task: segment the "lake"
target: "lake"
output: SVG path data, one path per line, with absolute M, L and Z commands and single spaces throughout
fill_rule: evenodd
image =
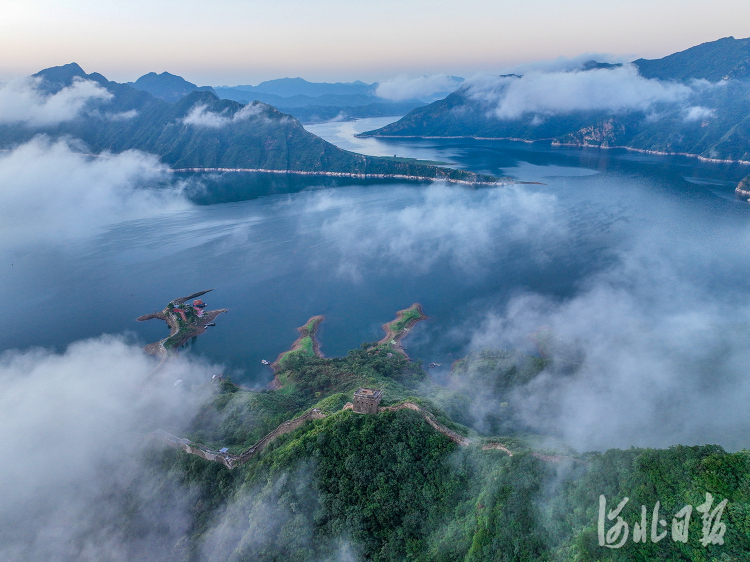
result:
M 585 149 L 515 142 L 462 139 L 356 139 L 353 135 L 391 122 L 383 118 L 308 126 L 309 130 L 346 149 L 371 154 L 429 159 L 486 174 L 508 175 L 537 184 L 476 189 L 443 184 L 339 180 L 247 174 L 232 177 L 230 182 L 185 207 L 158 218 L 117 222 L 80 235 L 64 244 L 3 252 L 1 280 L 6 315 L 0 329 L 1 349 L 41 346 L 62 349 L 74 341 L 107 333 L 124 334 L 143 345 L 168 335 L 163 321 L 135 322 L 137 316 L 164 307 L 170 299 L 215 287 L 204 299 L 210 307 L 230 310 L 184 351 L 224 365 L 234 380 L 254 387 L 266 384 L 273 375 L 260 359 L 273 360 L 297 338 L 296 328 L 313 315 L 326 315 L 319 333 L 323 354 L 335 356 L 382 337 L 381 325 L 394 317 L 396 311 L 419 301 L 428 317 L 404 342 L 412 358 L 443 364 L 436 377 L 455 359 L 476 346 L 534 346 L 511 330 L 493 329 L 492 318 L 509 318 L 509 304 L 531 295 L 553 307 L 571 301 L 605 282 L 652 310 L 667 311 L 709 302 L 730 327 L 744 322 L 744 297 L 750 290 L 750 261 L 747 256 L 749 205 L 734 198 L 734 186 L 749 171 L 741 165 L 703 163 L 691 158 L 655 156 L 620 150 Z

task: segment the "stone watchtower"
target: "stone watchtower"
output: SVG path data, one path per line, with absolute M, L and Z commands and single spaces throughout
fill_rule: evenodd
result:
M 382 397 L 382 391 L 377 389 L 359 388 L 354 394 L 353 411 L 357 413 L 374 414 L 378 414 L 378 407 Z

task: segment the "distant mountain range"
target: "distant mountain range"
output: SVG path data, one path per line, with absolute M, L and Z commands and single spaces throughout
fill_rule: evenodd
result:
M 326 95 L 353 95 L 374 96 L 378 83 L 367 84 L 361 81 L 346 83 L 318 83 L 310 82 L 298 77 L 299 78 L 282 78 L 261 82 L 258 86 L 244 85 L 232 87 L 224 86 L 216 90 L 230 90 L 238 92 L 246 92 L 270 94 L 285 98 L 300 95 L 315 97 Z
M 244 104 L 254 101 L 260 101 L 274 106 L 284 112 L 294 116 L 304 123 L 314 123 L 327 121 L 337 118 L 342 120 L 360 118 L 403 115 L 416 108 L 427 104 L 417 99 L 394 102 L 370 94 L 352 93 L 327 93 L 316 96 L 312 96 L 298 93 L 288 97 L 283 97 L 277 94 L 261 92 L 254 90 L 244 90 L 240 86 L 232 88 L 213 88 L 220 98 L 234 100 Z M 318 84 L 324 86 L 329 84 Z
M 129 85 L 111 82 L 99 73 L 86 74 L 78 64 L 72 64 L 46 69 L 36 74 L 37 88 L 49 96 L 87 80 L 95 82 L 109 93 L 108 98 L 92 97 L 77 117 L 46 125 L 17 123 L 0 125 L 0 146 L 7 149 L 42 133 L 54 138 L 74 138 L 82 140 L 93 153 L 108 151 L 118 153 L 132 148 L 157 155 L 174 169 L 200 168 L 291 171 L 323 174 L 405 176 L 472 182 L 493 179 L 468 172 L 424 165 L 415 162 L 371 157 L 345 151 L 306 131 L 296 119 L 260 102 L 244 105 L 232 100 L 220 100 L 212 90 L 195 90 L 172 103 Z M 165 98 L 173 97 L 191 84 L 167 73 L 139 78 L 140 85 L 171 84 L 158 90 Z
M 220 98 L 233 100 L 243 104 L 258 101 L 274 106 L 283 112 L 294 116 L 304 123 L 315 123 L 335 119 L 346 120 L 360 118 L 404 115 L 413 109 L 427 104 L 419 99 L 409 99 L 396 102 L 376 96 L 377 83 L 369 84 L 359 81 L 348 83 L 319 83 L 309 82 L 301 78 L 284 78 L 262 82 L 257 86 L 246 85 L 213 87 L 209 86 L 198 86 L 179 77 L 166 72 L 159 74 L 151 72 L 128 84 L 136 89 L 148 92 L 160 99 L 170 102 L 175 102 L 193 91 L 211 91 Z
M 168 102 L 175 102 L 194 91 L 210 91 L 216 94 L 215 90 L 209 86 L 204 86 L 200 87 L 178 76 L 165 72 L 158 74 L 152 72 L 140 77 L 136 82 L 127 83 L 136 89 L 148 92 L 158 98 Z
M 500 77 L 490 86 L 480 83 L 466 84 L 444 99 L 414 110 L 397 122 L 377 130 L 366 132 L 361 136 L 475 137 L 506 138 L 584 146 L 614 147 L 619 146 L 648 151 L 690 154 L 709 159 L 750 161 L 750 39 L 735 39 L 731 37 L 700 45 L 656 60 L 637 59 L 629 66 L 590 62 L 568 73 L 531 73 L 526 77 L 514 76 Z M 589 86 L 575 99 L 572 82 Z

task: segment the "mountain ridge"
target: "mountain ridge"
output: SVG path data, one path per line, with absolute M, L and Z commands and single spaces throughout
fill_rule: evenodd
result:
M 53 139 L 74 137 L 83 140 L 93 154 L 108 151 L 116 153 L 131 149 L 141 150 L 158 156 L 161 161 L 173 168 L 222 168 L 345 174 L 355 177 L 407 177 L 472 183 L 491 181 L 495 179 L 467 171 L 442 168 L 411 162 L 402 162 L 357 154 L 343 150 L 310 133 L 293 117 L 258 101 L 246 106 L 231 100 L 220 100 L 213 91 L 195 90 L 173 103 L 159 99 L 147 92 L 109 81 L 98 73 L 86 74 L 78 64 L 71 64 L 43 70 L 34 76 L 42 79 L 41 88 L 50 96 L 77 80 L 94 80 L 111 94 L 111 100 L 90 99 L 77 118 L 51 125 L 32 127 L 21 124 L 0 124 L 0 145 L 6 147 L 17 145 L 43 133 Z M 108 119 L 105 115 L 118 115 L 119 119 Z
M 126 83 L 136 89 L 146 91 L 152 94 L 153 96 L 168 102 L 175 102 L 193 91 L 209 91 L 216 93 L 214 89 L 210 86 L 198 86 L 188 81 L 181 77 L 165 71 L 160 74 L 153 72 L 148 73 L 142 76 L 135 81 Z
M 474 92 L 471 86 L 463 86 L 445 98 L 424 107 L 415 109 L 398 121 L 377 130 L 364 132 L 360 136 L 472 137 L 543 141 L 578 146 L 620 147 L 664 153 L 686 154 L 714 160 L 750 161 L 750 79 L 746 69 L 750 68 L 750 39 L 725 38 L 714 42 L 707 43 L 655 60 L 640 59 L 632 63 L 638 70 L 640 79 L 660 80 L 659 84 L 649 86 L 674 93 L 675 100 L 656 101 L 646 108 L 635 106 L 630 109 L 594 109 L 535 111 L 531 109 L 512 117 L 501 117 L 496 112 L 498 102 L 513 82 L 522 81 L 522 77 L 506 77 L 498 90 L 487 94 Z M 590 66 L 575 71 L 579 76 L 587 73 L 626 72 L 618 67 L 606 68 Z M 717 82 L 709 83 L 709 79 L 719 78 Z

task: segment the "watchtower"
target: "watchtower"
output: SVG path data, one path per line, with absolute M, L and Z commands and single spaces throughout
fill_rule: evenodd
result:
M 382 391 L 377 389 L 359 388 L 354 394 L 353 411 L 357 413 L 374 414 L 378 414 L 378 407 L 382 397 Z

